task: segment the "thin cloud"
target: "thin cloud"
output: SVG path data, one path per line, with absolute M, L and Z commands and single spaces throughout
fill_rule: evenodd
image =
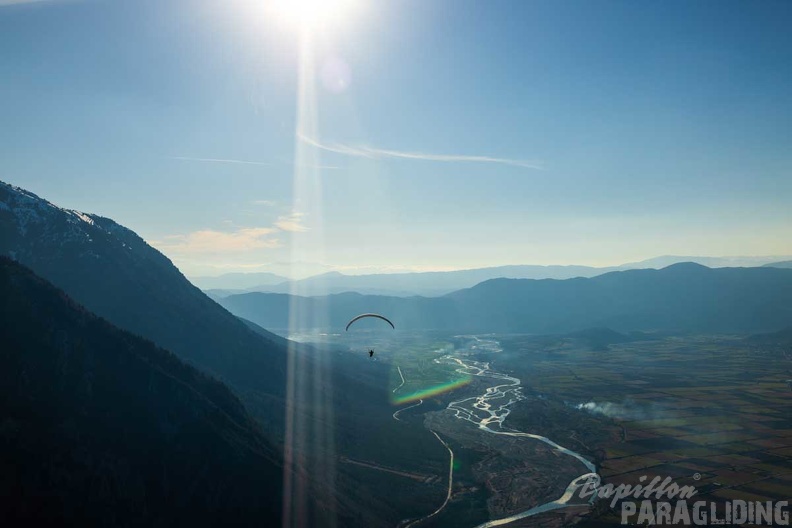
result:
M 268 207 L 272 207 L 276 205 L 276 202 L 271 200 L 254 200 L 250 202 L 250 203 L 254 205 L 264 206 Z
M 543 166 L 537 162 L 485 156 L 436 154 L 398 151 L 371 147 L 363 145 L 350 145 L 330 143 L 322 143 L 299 132 L 297 136 L 300 141 L 319 149 L 348 156 L 372 159 L 404 159 L 443 162 L 458 162 L 491 163 L 500 164 L 537 170 L 544 170 Z
M 266 166 L 272 166 L 272 163 L 257 161 L 253 161 L 232 159 L 210 158 L 185 157 L 183 156 L 170 156 L 167 158 L 176 160 L 198 162 L 220 163 L 233 164 L 255 165 Z
M 272 228 L 256 227 L 258 228 L 242 228 L 235 231 L 228 232 L 205 229 L 197 231 L 184 235 L 174 235 L 165 237 L 161 240 L 150 241 L 152 244 L 167 253 L 184 254 L 192 254 L 244 252 L 256 249 L 281 247 L 278 238 L 271 237 L 277 231 Z
M 308 231 L 309 228 L 302 223 L 302 220 L 305 215 L 299 212 L 294 212 L 286 216 L 280 216 L 275 223 L 275 226 L 282 231 L 293 232 L 303 232 Z
M 221 231 L 210 229 L 204 229 L 185 234 L 166 236 L 159 240 L 152 240 L 150 243 L 167 254 L 178 256 L 189 256 L 216 254 L 245 253 L 261 249 L 273 249 L 283 247 L 276 235 L 280 232 L 304 232 L 310 229 L 303 224 L 304 213 L 293 212 L 287 215 L 280 216 L 272 227 L 256 227 L 234 228 L 233 222 L 229 220 L 221 221 L 231 229 Z

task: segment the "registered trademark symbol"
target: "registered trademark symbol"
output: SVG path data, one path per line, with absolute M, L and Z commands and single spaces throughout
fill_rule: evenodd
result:
M 699 480 L 701 479 L 701 474 L 699 473 L 695 473 L 693 476 L 694 480 L 698 481 Z

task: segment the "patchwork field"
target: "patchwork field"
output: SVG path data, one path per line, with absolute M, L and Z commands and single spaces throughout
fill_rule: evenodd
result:
M 728 336 L 669 337 L 611 345 L 604 350 L 594 350 L 583 340 L 513 337 L 502 339 L 506 355 L 496 365 L 522 379 L 525 391 L 563 402 L 588 414 L 600 416 L 619 432 L 614 439 L 594 438 L 592 449 L 603 450 L 600 471 L 605 483 L 638 485 L 640 478 L 671 477 L 676 484 L 695 486 L 698 500 L 780 501 L 792 497 L 792 395 L 788 381 L 792 376 L 792 362 L 780 345 L 759 345 L 749 340 Z M 587 525 L 619 523 L 617 513 L 601 506 Z

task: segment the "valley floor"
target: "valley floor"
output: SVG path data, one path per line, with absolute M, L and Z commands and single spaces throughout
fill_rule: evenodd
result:
M 506 526 L 620 525 L 619 508 L 610 509 L 607 501 L 561 500 L 571 482 L 588 474 L 590 463 L 605 484 L 638 483 L 640 478 L 671 477 L 676 484 L 695 486 L 698 499 L 721 504 L 727 500 L 786 500 L 792 493 L 792 392 L 788 383 L 792 361 L 780 348 L 733 336 L 642 337 L 641 341 L 604 345 L 570 337 L 502 336 L 445 336 L 416 334 L 396 340 L 376 342 L 379 365 L 390 367 L 390 405 L 378 407 L 404 435 L 405 442 L 398 451 L 385 452 L 373 444 L 355 456 L 339 446 L 341 472 L 353 474 L 359 487 L 375 486 L 392 515 L 402 511 L 399 526 L 494 526 L 493 520 L 509 520 Z M 413 439 L 420 439 L 425 448 L 414 450 Z

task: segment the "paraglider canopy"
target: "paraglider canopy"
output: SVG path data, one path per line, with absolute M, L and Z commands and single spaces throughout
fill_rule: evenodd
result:
M 395 326 L 390 320 L 383 316 L 378 314 L 372 313 L 366 313 L 359 315 L 350 320 L 346 326 L 346 331 L 348 331 L 351 325 L 360 319 L 370 317 L 377 318 L 381 319 L 385 321 L 395 330 Z

